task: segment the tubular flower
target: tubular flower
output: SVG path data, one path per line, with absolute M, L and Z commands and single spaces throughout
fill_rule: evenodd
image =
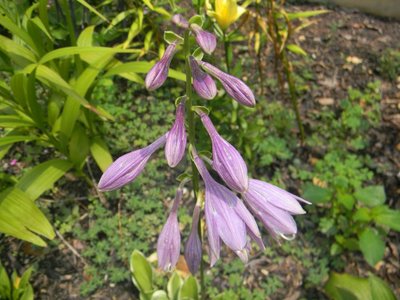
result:
M 200 210 L 200 206 L 196 205 L 193 212 L 192 225 L 190 234 L 185 246 L 184 256 L 190 271 L 193 274 L 197 273 L 201 262 L 202 256 L 202 252 L 201 241 L 199 236 L 198 229 Z
M 135 179 L 143 170 L 147 162 L 151 156 L 154 152 L 165 144 L 166 140 L 166 133 L 148 146 L 144 148 L 130 152 L 120 157 L 114 162 L 110 166 L 103 174 L 100 180 L 98 185 L 98 189 L 102 191 L 108 191 L 116 189 L 121 187 L 129 183 Z
M 185 101 L 181 101 L 178 106 L 176 110 L 176 118 L 173 126 L 167 135 L 165 149 L 165 154 L 167 162 L 170 167 L 175 167 L 182 159 L 184 155 L 187 141 L 187 136 L 185 128 L 184 120 L 185 116 Z
M 241 16 L 245 10 L 243 7 L 237 5 L 237 4 L 236 0 L 216 0 L 215 3 L 215 10 L 214 15 L 218 24 L 221 28 L 224 31 Z
M 200 113 L 202 122 L 208 133 L 211 139 L 212 145 L 213 167 L 228 186 L 235 191 L 243 193 L 248 189 L 248 182 L 247 167 L 239 152 L 229 143 L 219 135 L 208 116 L 204 113 Z
M 310 204 L 309 202 L 282 189 L 271 184 L 259 180 L 251 179 L 249 181 L 249 188 L 242 196 L 256 216 L 260 219 L 271 234 L 275 237 L 281 236 L 285 238 L 296 235 L 297 231 L 297 227 L 292 215 L 304 214 L 305 212 L 298 201 L 301 201 Z
M 202 29 L 199 25 L 195 24 L 191 24 L 190 27 L 191 28 L 195 35 L 197 44 L 200 46 L 203 51 L 210 55 L 215 50 L 217 43 L 216 36 L 213 34 L 209 32 Z
M 174 23 L 178 26 L 185 29 L 189 28 L 189 22 L 180 14 L 175 14 L 172 18 L 172 22 Z
M 219 80 L 228 94 L 236 101 L 246 106 L 253 107 L 255 104 L 255 98 L 253 93 L 249 87 L 245 83 L 239 79 L 222 71 L 210 64 L 206 62 L 201 61 L 200 64 L 203 68 L 207 72 Z
M 214 98 L 216 96 L 217 92 L 216 84 L 215 83 L 211 76 L 206 73 L 202 70 L 201 69 L 196 60 L 191 56 L 190 57 L 190 64 L 193 81 L 193 86 L 197 94 L 201 97 L 205 99 L 210 100 Z
M 226 187 L 218 183 L 211 177 L 202 160 L 198 156 L 194 149 L 193 151 L 194 161 L 198 170 L 204 181 L 205 185 L 205 216 L 207 227 L 208 238 L 210 250 L 210 262 L 212 267 L 219 258 L 221 245 L 220 244 L 221 240 L 230 248 L 245 262 L 247 261 L 247 232 L 248 230 L 257 237 L 261 237 L 259 230 L 254 219 L 239 198 Z
M 169 67 L 174 54 L 176 49 L 176 42 L 169 44 L 166 50 L 160 61 L 157 62 L 150 70 L 147 74 L 145 80 L 145 85 L 148 90 L 152 91 L 162 86 L 166 79 L 167 79 Z
M 161 232 L 157 242 L 157 247 L 158 267 L 166 271 L 171 271 L 175 266 L 179 258 L 180 254 L 180 245 L 181 239 L 177 214 L 178 205 L 182 198 L 182 189 L 178 187 L 172 209 L 171 210 L 167 220 Z

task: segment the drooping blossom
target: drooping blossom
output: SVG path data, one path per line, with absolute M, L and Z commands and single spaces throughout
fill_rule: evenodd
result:
M 170 167 L 175 167 L 182 159 L 185 153 L 186 146 L 187 142 L 187 136 L 185 126 L 185 102 L 183 99 L 179 104 L 176 110 L 176 118 L 173 126 L 167 135 L 165 149 L 165 154 L 167 162 Z
M 253 107 L 255 104 L 255 98 L 253 93 L 249 87 L 241 80 L 220 70 L 214 66 L 206 62 L 200 61 L 199 63 L 204 70 L 219 80 L 228 94 L 236 101 L 246 106 Z
M 212 178 L 203 162 L 199 157 L 194 149 L 192 149 L 194 161 L 199 172 L 205 183 L 205 216 L 207 227 L 208 238 L 210 250 L 210 262 L 212 267 L 219 258 L 221 246 L 221 240 L 231 249 L 244 261 L 247 262 L 247 232 L 250 230 L 251 234 L 259 238 L 261 236 L 256 223 L 254 219 L 243 203 L 234 193 L 224 186 L 218 183 Z
M 160 61 L 157 62 L 150 70 L 147 74 L 145 80 L 145 85 L 148 91 L 152 91 L 162 86 L 166 79 L 167 79 L 170 63 L 175 53 L 177 42 L 172 42 L 174 43 L 169 44 Z
M 179 187 L 176 192 L 176 194 L 173 205 L 167 220 L 159 236 L 157 243 L 157 249 L 158 267 L 166 271 L 171 271 L 175 266 L 179 259 L 180 253 L 180 247 L 181 239 L 177 214 L 178 206 L 182 198 L 183 193 L 181 188 Z
M 210 55 L 215 49 L 217 44 L 217 40 L 215 35 L 209 32 L 202 29 L 199 25 L 195 24 L 191 24 L 190 27 L 194 33 L 195 35 L 196 41 L 203 51 Z
M 201 97 L 205 99 L 210 100 L 214 98 L 216 96 L 217 92 L 217 88 L 215 83 L 211 76 L 204 72 L 200 67 L 195 59 L 191 56 L 190 57 L 190 65 L 193 81 L 193 86 L 197 94 Z
M 110 191 L 121 187 L 129 183 L 135 179 L 143 170 L 147 162 L 151 156 L 154 152 L 165 144 L 166 140 L 166 133 L 150 145 L 144 148 L 130 152 L 120 157 L 114 162 L 110 165 L 108 169 L 105 171 L 100 179 L 98 186 L 98 189 L 102 191 Z
M 304 214 L 305 212 L 298 201 L 301 201 L 310 204 L 309 202 L 282 189 L 269 183 L 254 179 L 250 179 L 248 190 L 242 194 L 244 199 L 250 208 L 274 237 L 282 236 L 284 238 L 296 235 L 297 231 L 297 227 L 292 215 Z
M 247 166 L 239 152 L 229 143 L 218 134 L 209 117 L 205 113 L 201 112 L 200 114 L 202 122 L 208 133 L 211 139 L 212 145 L 213 167 L 228 186 L 235 191 L 243 193 L 248 189 L 248 181 Z
M 172 18 L 172 22 L 174 23 L 178 26 L 185 29 L 189 28 L 189 22 L 180 14 L 175 14 Z
M 196 205 L 193 212 L 191 231 L 185 246 L 184 256 L 190 271 L 192 274 L 196 274 L 199 268 L 201 262 L 202 256 L 202 249 L 200 237 L 198 231 L 199 220 L 200 210 L 200 206 Z

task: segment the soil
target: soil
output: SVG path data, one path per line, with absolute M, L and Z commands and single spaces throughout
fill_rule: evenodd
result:
M 398 21 L 382 19 L 354 11 L 335 8 L 329 13 L 316 18 L 317 22 L 295 35 L 296 42 L 304 48 L 311 58 L 311 69 L 315 73 L 317 89 L 313 89 L 301 99 L 301 111 L 306 124 L 308 112 L 327 105 L 335 109 L 340 99 L 345 98 L 348 87 L 364 89 L 368 83 L 378 79 L 382 82 L 382 99 L 381 104 L 383 121 L 380 129 L 373 132 L 374 145 L 368 152 L 376 161 L 390 166 L 384 175 L 377 179 L 385 185 L 389 205 L 400 210 L 400 202 L 395 200 L 399 197 L 400 160 L 400 77 L 391 82 L 381 71 L 378 61 L 384 51 L 390 48 L 400 49 L 400 25 Z M 62 242 L 48 249 L 41 250 L 7 237 L 2 241 L 9 245 L 4 253 L 11 253 L 18 248 L 26 254 L 20 260 L 9 257 L 11 264 L 18 268 L 35 261 L 39 261 L 39 270 L 32 280 L 37 299 L 85 299 L 79 295 L 80 282 L 91 279 L 84 275 L 85 262 L 74 254 L 66 244 Z M 285 285 L 270 299 L 299 299 L 302 294 L 302 281 L 306 269 L 288 256 L 278 265 L 271 265 L 267 259 L 259 258 L 249 264 L 265 266 L 265 272 L 277 274 Z M 379 275 L 388 282 L 400 298 L 399 250 L 400 240 L 399 234 L 391 233 L 384 262 L 376 267 Z M 134 287 L 129 281 L 122 285 L 103 287 L 88 299 L 136 299 Z M 369 267 L 354 256 L 352 262 L 346 269 L 354 274 L 367 275 Z M 324 9 L 324 7 L 313 5 L 292 5 L 290 10 L 298 11 Z M 80 243 L 65 236 L 66 241 L 79 252 Z M 275 78 L 274 72 L 268 72 L 267 77 Z M 249 268 L 250 280 L 255 277 Z

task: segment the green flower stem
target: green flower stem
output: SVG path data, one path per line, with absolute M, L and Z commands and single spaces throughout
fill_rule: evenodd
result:
M 192 110 L 193 103 L 192 98 L 192 82 L 191 71 L 189 62 L 190 50 L 189 30 L 186 30 L 184 37 L 184 46 L 185 62 L 186 84 L 186 105 L 189 142 L 192 147 L 195 147 L 195 122 L 194 113 Z M 199 174 L 193 160 L 191 161 L 192 175 L 192 182 L 196 203 L 199 196 Z M 200 277 L 201 295 L 201 299 L 206 299 L 205 294 L 204 266 L 203 260 L 201 260 L 200 267 Z M 201 242 L 203 241 L 203 236 L 201 228 L 201 218 L 199 218 L 198 230 Z

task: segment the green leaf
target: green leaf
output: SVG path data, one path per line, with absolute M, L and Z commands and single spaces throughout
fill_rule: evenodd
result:
M 51 189 L 56 181 L 60 178 L 72 167 L 72 163 L 66 160 L 60 159 L 53 159 L 38 165 L 34 167 L 25 174 L 19 181 L 15 186 L 26 193 L 32 201 L 37 199 L 41 194 L 47 190 Z
M 359 245 L 360 249 L 363 254 L 365 259 L 371 266 L 375 266 L 377 262 L 379 262 L 384 257 L 385 244 L 384 242 L 375 230 L 371 228 L 366 228 L 361 234 L 359 238 Z
M 41 211 L 36 207 L 34 203 L 26 193 L 17 188 L 11 188 L 0 194 L 0 232 L 25 240 L 40 246 L 46 246 L 46 243 L 37 235 L 35 233 L 39 234 L 49 239 L 53 239 L 55 235 L 51 225 Z
M 352 210 L 355 203 L 355 200 L 353 196 L 349 194 L 339 193 L 338 192 L 337 198 L 339 203 L 340 203 L 348 210 Z
M 161 290 L 156 290 L 158 291 L 155 291 L 151 297 L 151 300 L 169 300 L 167 295 L 165 291 Z
M 18 136 L 14 135 L 16 136 L 9 136 L 1 137 L 0 142 L 0 147 L 16 143 L 17 142 L 28 142 L 36 139 L 35 137 L 29 136 Z
M 132 14 L 136 12 L 136 9 L 129 9 L 131 10 L 126 10 L 116 15 L 112 20 L 106 29 L 105 29 L 104 33 L 106 33 L 112 29 L 118 24 L 124 20 L 127 17 Z
M 26 119 L 22 119 L 20 116 L 16 115 L 0 115 L 0 127 L 8 128 L 25 127 L 29 127 L 34 125 L 34 123 L 30 120 Z
M 132 278 L 133 282 L 140 292 L 146 295 L 152 294 L 154 290 L 153 283 L 153 272 L 151 266 L 142 253 L 138 250 L 134 250 L 131 256 L 130 261 L 130 269 L 132 274 Z
M 79 168 L 81 167 L 85 160 L 89 152 L 89 139 L 84 128 L 78 124 L 75 127 L 69 143 L 69 157 L 72 162 Z
M 168 296 L 170 300 L 175 300 L 177 299 L 179 290 L 182 284 L 182 281 L 178 274 L 175 272 L 174 272 L 169 281 L 167 286 Z
M 362 208 L 358 208 L 356 212 L 354 213 L 353 217 L 352 217 L 354 221 L 368 222 L 371 220 L 370 209 L 365 207 L 360 207 Z
M 398 210 L 393 210 L 384 205 L 381 206 L 377 206 L 372 209 L 371 213 L 372 217 L 377 224 L 389 227 L 390 228 L 397 231 L 400 231 L 400 211 Z
M 171 44 L 175 42 L 179 43 L 183 43 L 183 38 L 174 32 L 172 31 L 165 31 L 164 34 L 164 40 L 169 44 Z
M 11 297 L 11 285 L 10 280 L 6 271 L 0 261 L 0 299 L 10 299 Z
M 77 0 L 77 2 L 79 2 L 81 4 L 93 13 L 97 15 L 99 17 L 104 21 L 107 22 L 109 22 L 107 18 L 92 6 L 90 4 L 83 0 Z
M 197 300 L 199 299 L 198 295 L 199 291 L 198 284 L 196 280 L 193 276 L 190 275 L 184 282 L 179 292 L 178 299 L 179 300 Z
M 368 279 L 371 291 L 372 297 L 372 299 L 387 300 L 396 300 L 396 298 L 394 294 L 387 283 L 378 277 L 372 274 L 371 273 Z
M 196 48 L 194 52 L 193 51 L 192 56 L 198 60 L 202 60 L 204 55 L 204 54 L 200 47 Z
M 95 137 L 92 141 L 90 148 L 91 153 L 94 159 L 101 170 L 101 171 L 105 172 L 108 167 L 110 166 L 113 161 L 113 160 L 106 143 L 99 137 Z
M 295 54 L 304 55 L 302 56 L 307 56 L 307 53 L 299 46 L 295 44 L 289 44 L 285 46 L 287 47 L 286 48 L 291 52 Z
M 33 52 L 21 45 L 10 39 L 5 37 L 2 35 L 0 35 L 0 50 L 1 50 L 7 55 L 15 61 L 18 65 L 22 67 L 26 65 L 28 61 L 29 62 L 36 62 L 36 58 Z M 23 57 L 23 60 L 19 59 Z
M 203 26 L 203 18 L 199 15 L 196 15 L 192 16 L 189 20 L 189 24 L 195 24 L 201 27 Z
M 303 193 L 303 198 L 317 204 L 320 203 L 326 203 L 330 201 L 332 197 L 332 193 L 329 189 L 320 187 L 312 184 L 310 183 L 306 183 L 303 188 L 304 192 Z
M 315 10 L 313 11 L 303 11 L 292 13 L 287 13 L 287 16 L 290 21 L 297 19 L 302 19 L 311 17 L 330 12 L 329 10 Z
M 361 278 L 357 277 L 347 274 L 339 274 L 334 272 L 330 275 L 329 279 L 324 288 L 325 291 L 331 299 L 338 300 L 376 300 L 371 297 L 369 286 L 368 279 Z
M 14 35 L 18 36 L 21 39 L 27 44 L 34 49 L 37 50 L 34 42 L 29 33 L 16 25 L 11 19 L 4 15 L 0 14 L 0 25 L 1 25 L 8 30 Z
M 384 187 L 380 185 L 375 185 L 377 186 L 369 186 L 364 188 L 360 188 L 356 190 L 355 194 L 355 198 L 359 201 L 360 201 L 366 205 L 371 207 L 376 206 L 382 204 L 384 204 L 386 200 L 386 196 L 385 194 Z

